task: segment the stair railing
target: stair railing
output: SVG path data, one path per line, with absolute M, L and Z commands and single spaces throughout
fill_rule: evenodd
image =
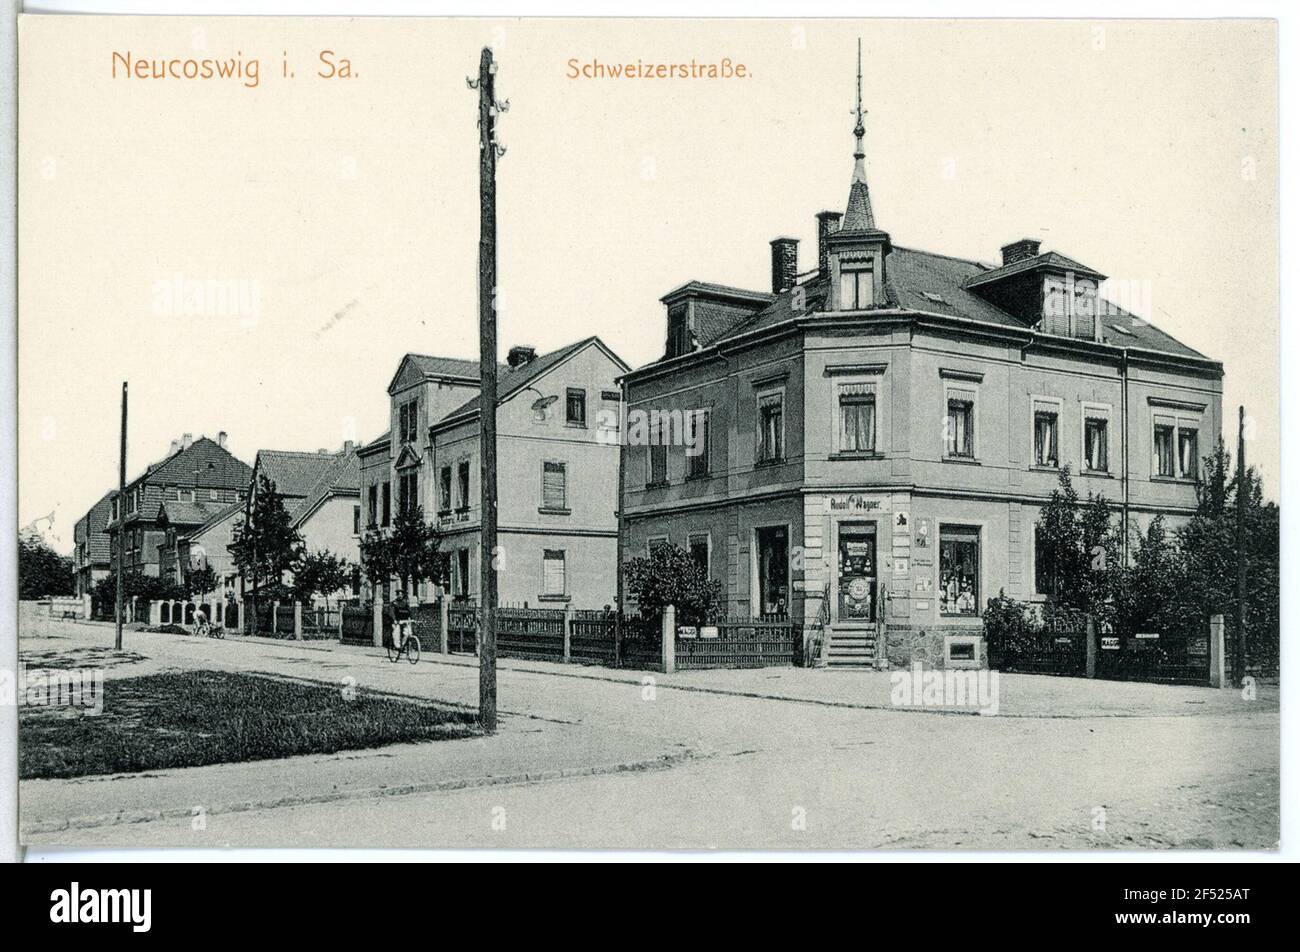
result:
M 830 637 L 826 634 L 830 619 L 830 600 L 829 596 L 831 584 L 828 580 L 822 592 L 820 608 L 811 628 L 808 640 L 808 656 L 814 660 L 814 667 L 825 667 L 828 663 Z

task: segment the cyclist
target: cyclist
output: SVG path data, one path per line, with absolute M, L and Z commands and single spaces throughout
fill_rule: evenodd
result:
M 202 606 L 197 606 L 193 617 L 195 634 L 202 637 L 206 637 L 210 636 L 210 629 L 207 616 Z

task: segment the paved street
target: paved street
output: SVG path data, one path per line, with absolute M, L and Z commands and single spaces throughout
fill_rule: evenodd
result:
M 500 674 L 501 732 L 493 738 L 388 747 L 377 750 L 76 781 L 23 781 L 20 790 L 26 843 L 89 846 L 164 845 L 440 846 L 879 848 L 1273 848 L 1278 838 L 1279 733 L 1276 688 L 1265 687 L 1250 701 L 1231 691 L 1018 676 L 1002 677 L 999 716 L 890 710 L 888 674 L 791 670 L 692 672 L 669 676 L 506 661 Z M 474 659 L 428 657 L 418 665 L 391 664 L 370 648 L 186 638 L 128 631 L 126 647 L 142 657 L 107 669 L 106 678 L 194 667 L 253 671 L 472 705 L 478 688 Z M 111 627 L 60 622 L 26 613 L 20 646 L 31 667 L 47 655 L 112 643 Z

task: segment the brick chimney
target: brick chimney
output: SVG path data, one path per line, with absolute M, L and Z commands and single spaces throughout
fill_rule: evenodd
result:
M 227 432 L 223 430 L 224 431 L 219 431 L 217 441 L 220 448 L 226 448 L 227 444 Z
M 343 447 L 343 451 L 344 455 L 352 453 L 355 449 L 355 442 L 352 440 L 346 440 Z
M 534 347 L 525 345 L 517 345 L 510 348 L 508 352 L 507 359 L 508 366 L 512 368 L 517 368 L 525 365 L 531 362 L 536 356 L 536 351 Z
M 168 455 L 173 455 L 180 450 L 180 439 L 173 439 L 170 441 Z
M 839 229 L 842 213 L 831 211 L 823 211 L 817 214 L 818 256 L 818 264 L 819 272 L 823 275 L 829 274 L 829 261 L 828 236 Z
M 1024 238 L 1001 247 L 1003 266 L 1030 259 L 1038 256 L 1041 241 L 1028 238 Z
M 181 442 L 181 448 L 184 450 L 188 450 L 192 444 L 192 433 L 184 433 Z
M 794 286 L 798 275 L 797 262 L 798 239 L 787 237 L 779 237 L 771 241 L 772 283 L 772 293 L 778 293 Z

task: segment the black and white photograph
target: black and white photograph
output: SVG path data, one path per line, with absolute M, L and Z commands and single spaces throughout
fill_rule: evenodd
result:
M 118 15 L 57 5 L 15 17 L 14 144 L 13 629 L 4 677 L 19 858 L 307 851 L 601 857 L 915 857 L 1279 859 L 1283 854 L 1284 460 L 1280 27 L 1275 14 L 1001 16 L 781 11 L 507 16 Z M 51 922 L 74 921 L 97 897 L 52 896 Z

